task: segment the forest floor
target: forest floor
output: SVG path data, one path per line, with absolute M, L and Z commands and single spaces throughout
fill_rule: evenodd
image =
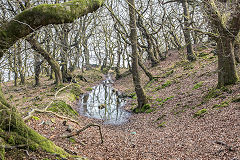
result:
M 225 87 L 220 89 L 216 89 L 217 81 L 217 57 L 212 54 L 210 49 L 197 48 L 197 61 L 191 63 L 182 59 L 182 54 L 176 51 L 172 51 L 165 61 L 161 61 L 159 65 L 150 69 L 151 73 L 159 79 L 150 82 L 141 70 L 141 80 L 146 92 L 151 108 L 146 113 L 132 114 L 128 122 L 120 125 L 107 125 L 98 120 L 82 116 L 77 116 L 78 124 L 67 120 L 67 124 L 71 126 L 75 131 L 89 124 L 94 123 L 100 125 L 105 143 L 101 144 L 100 137 L 97 128 L 89 128 L 73 138 L 60 138 L 61 135 L 68 134 L 67 130 L 67 126 L 62 123 L 67 119 L 48 113 L 36 113 L 33 118 L 28 120 L 27 124 L 44 136 L 48 138 L 71 154 L 75 154 L 95 160 L 108 159 L 134 159 L 138 160 L 153 159 L 163 160 L 168 159 L 191 159 L 227 160 L 240 159 L 240 85 L 238 84 Z M 52 81 L 43 77 L 41 87 L 32 87 L 32 84 L 13 88 L 12 83 L 5 83 L 4 90 L 8 99 L 12 104 L 17 106 L 23 117 L 34 108 L 44 108 L 55 98 L 53 90 L 54 86 Z M 7 159 L 56 159 L 56 155 L 47 154 L 43 152 L 34 152 L 23 150 L 13 150 L 7 152 Z M 128 76 L 114 82 L 114 88 L 126 94 L 130 94 L 134 92 L 131 74 Z M 105 76 L 95 72 L 85 76 L 90 82 L 81 82 L 82 89 L 83 93 L 88 91 L 88 88 L 100 83 Z M 136 98 L 130 99 L 125 107 L 128 110 L 136 106 Z M 58 96 L 59 99 L 66 99 L 66 94 L 63 93 Z M 71 101 L 70 104 L 76 107 L 75 101 Z M 90 76 L 95 75 L 95 80 Z M 240 67 L 238 63 L 238 72 Z

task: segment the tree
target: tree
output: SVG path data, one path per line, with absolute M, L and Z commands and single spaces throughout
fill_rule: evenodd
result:
M 189 20 L 190 18 L 188 6 L 188 1 L 186 0 L 182 0 L 182 4 L 184 12 L 184 29 L 183 31 L 185 39 L 185 42 L 187 46 L 187 58 L 189 61 L 193 61 L 196 60 L 196 57 L 195 57 L 192 45 L 191 39 L 190 28 L 189 30 L 190 24 L 190 20 Z
M 133 0 L 128 0 L 129 6 L 130 26 L 131 31 L 130 36 L 131 45 L 132 51 L 132 73 L 135 90 L 137 96 L 138 106 L 135 110 L 136 112 L 138 111 L 142 111 L 142 110 L 147 103 L 147 99 L 144 91 L 141 85 L 139 73 L 138 68 L 138 60 L 137 43 L 137 38 L 136 21 L 136 16 L 135 5 L 135 1 Z
M 238 81 L 238 77 L 235 63 L 234 48 L 234 42 L 237 40 L 240 29 L 240 0 L 230 1 L 226 5 L 222 6 L 223 11 L 219 10 L 221 9 L 221 4 L 226 2 L 220 2 L 219 6 L 218 7 L 215 0 L 206 0 L 204 4 L 205 4 L 205 9 L 209 18 L 213 31 L 217 32 L 218 36 L 215 37 L 215 41 L 217 42 L 218 66 L 218 87 L 221 87 L 227 85 L 234 84 Z M 227 6 L 226 10 L 230 10 L 232 12 L 225 12 L 224 8 L 226 7 Z
M 60 4 L 47 4 L 39 5 L 35 7 L 28 9 L 22 12 L 16 16 L 10 21 L 3 24 L 0 28 L 0 58 L 2 58 L 5 51 L 11 46 L 16 43 L 17 40 L 24 37 L 33 32 L 37 29 L 43 26 L 50 24 L 54 24 L 71 23 L 76 19 L 80 17 L 96 10 L 104 3 L 104 0 L 74 0 L 76 1 L 71 1 Z M 23 144 L 28 145 L 30 149 L 34 149 L 41 148 L 48 152 L 57 153 L 63 156 L 69 155 L 62 149 L 56 146 L 51 141 L 40 135 L 35 131 L 30 128 L 26 125 L 14 106 L 9 105 L 4 97 L 1 87 L 0 88 L 0 142 L 7 141 L 8 137 L 11 135 L 18 144 Z M 3 152 L 2 148 L 0 151 L 1 157 L 2 157 Z

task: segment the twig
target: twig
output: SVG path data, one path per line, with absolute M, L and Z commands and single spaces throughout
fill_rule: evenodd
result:
M 62 116 L 54 112 L 45 110 L 46 109 L 42 110 L 34 109 L 30 112 L 29 112 L 28 116 L 22 119 L 25 121 L 31 118 L 35 112 L 44 113 L 49 113 L 53 114 L 58 117 L 64 119 L 66 119 L 79 125 L 79 122 L 75 120 L 68 117 Z
M 65 119 L 67 119 L 75 123 L 79 124 L 78 122 L 72 119 L 67 117 L 61 116 L 51 111 L 46 110 L 51 106 L 51 105 L 54 101 L 56 98 L 57 100 L 57 96 L 59 93 L 60 92 L 65 89 L 74 84 L 75 83 L 70 83 L 70 84 L 66 86 L 61 88 L 54 94 L 54 100 L 49 103 L 43 110 L 35 109 L 31 110 L 28 114 L 28 116 L 24 117 L 23 120 L 25 121 L 31 118 L 35 112 L 46 113 L 51 113 L 57 116 L 58 117 Z
M 87 125 L 81 129 L 72 134 L 64 136 L 61 136 L 61 138 L 68 138 L 78 135 L 82 132 L 88 128 L 93 127 L 98 127 L 101 140 L 101 145 L 103 142 L 103 135 L 102 134 L 100 125 L 94 124 L 89 124 Z

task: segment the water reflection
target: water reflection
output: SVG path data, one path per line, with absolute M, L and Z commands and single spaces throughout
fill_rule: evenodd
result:
M 83 95 L 81 99 L 79 104 L 80 108 L 79 107 L 80 114 L 86 116 L 98 119 L 102 119 L 106 124 L 120 124 L 126 122 L 128 118 L 130 115 L 130 113 L 124 110 L 123 107 L 127 101 L 123 98 L 119 98 L 120 93 L 114 89 L 111 85 L 112 83 L 111 77 L 109 74 L 103 82 L 100 85 L 93 87 L 93 89 L 90 93 Z

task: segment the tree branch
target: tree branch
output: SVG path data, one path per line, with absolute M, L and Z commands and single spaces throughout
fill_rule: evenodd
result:
M 44 4 L 33 7 L 25 10 L 16 16 L 10 21 L 0 27 L 0 59 L 3 55 L 4 51 L 10 47 L 18 40 L 26 36 L 31 33 L 35 30 L 47 25 L 52 24 L 56 24 L 71 23 L 76 19 L 82 16 L 95 11 L 101 6 L 102 6 L 105 0 L 75 0 L 59 4 Z

